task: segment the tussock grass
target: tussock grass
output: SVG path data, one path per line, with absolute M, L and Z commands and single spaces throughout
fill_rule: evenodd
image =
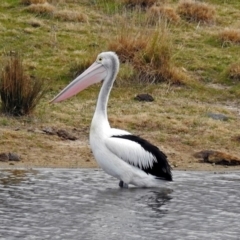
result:
M 223 46 L 226 45 L 233 43 L 234 44 L 240 44 L 240 30 L 238 29 L 233 29 L 227 28 L 225 29 L 219 33 L 219 37 L 221 41 Z
M 148 41 L 148 37 L 145 35 L 140 33 L 133 35 L 130 34 L 128 30 L 125 32 L 123 32 L 112 41 L 109 43 L 108 48 L 113 51 L 114 51 L 118 54 L 119 58 L 122 63 L 129 62 L 133 62 L 134 56 L 135 58 L 136 53 L 140 51 L 146 47 Z
M 164 20 L 168 22 L 174 23 L 178 23 L 180 21 L 180 17 L 172 7 L 164 6 L 165 5 L 161 6 L 154 6 L 150 7 L 147 11 L 147 18 L 149 22 L 149 23 L 154 24 L 158 23 L 159 21 Z
M 73 11 L 65 9 L 64 10 L 60 10 L 54 11 L 53 16 L 54 18 L 64 21 L 81 22 L 87 22 L 88 20 L 88 19 L 87 15 L 77 11 Z
M 156 31 L 152 34 L 142 34 L 140 33 L 135 36 L 130 36 L 129 34 L 121 35 L 115 39 L 109 44 L 109 48 L 114 51 L 118 54 L 122 62 L 130 62 L 135 70 L 135 75 L 133 78 L 140 82 L 149 83 L 170 82 L 168 83 L 180 84 L 184 83 L 188 79 L 185 73 L 175 66 L 173 61 L 172 44 L 169 37 L 166 29 L 162 29 L 162 31 Z
M 52 5 L 46 2 L 47 3 L 39 4 L 32 4 L 27 7 L 26 8 L 27 11 L 33 13 L 41 15 L 46 15 L 53 14 L 53 12 L 54 12 L 56 8 Z
M 228 69 L 227 72 L 228 77 L 231 79 L 231 80 L 240 82 L 240 63 L 233 63 L 235 64 L 231 64 Z
M 0 92 L 2 103 L 1 107 L 3 112 L 15 116 L 20 116 L 28 114 L 32 112 L 44 94 L 42 81 L 35 79 L 30 78 L 30 76 L 26 75 L 24 72 L 22 61 L 19 55 L 16 52 L 16 55 L 9 56 L 6 65 L 1 73 L 0 84 Z
M 49 2 L 45 2 L 43 3 L 33 3 L 31 4 L 27 7 L 26 8 L 27 11 L 33 13 L 40 15 L 46 15 L 46 16 L 50 15 L 54 18 L 62 21 L 79 22 L 88 22 L 88 16 L 85 14 L 79 11 L 67 10 L 69 9 L 58 10 L 58 8 L 53 5 L 48 3 Z M 38 27 L 37 22 L 35 25 L 34 22 L 32 26 L 37 27 Z
M 155 82 L 159 82 L 171 80 L 170 77 L 171 55 L 172 55 L 172 47 L 167 34 L 165 30 L 160 33 L 159 32 L 155 32 L 151 39 L 148 40 L 148 44 L 146 45 L 145 49 L 140 52 L 134 59 L 134 63 L 133 63 L 135 67 L 138 71 L 138 76 L 141 81 L 151 83 Z
M 216 12 L 214 7 L 208 4 L 202 2 L 191 0 L 181 0 L 177 8 L 177 12 L 178 12 L 180 16 L 188 21 L 199 22 L 210 24 L 214 23 L 215 21 Z
M 128 62 L 128 63 L 132 64 L 135 74 L 128 76 L 135 79 L 134 81 L 141 83 L 153 83 L 166 82 L 174 84 L 183 84 L 188 78 L 186 74 L 181 69 L 176 67 L 173 60 L 173 56 L 172 43 L 167 31 L 163 25 L 160 31 L 156 28 L 155 32 L 150 34 L 147 30 L 133 34 L 132 35 L 130 30 L 127 30 L 116 37 L 113 41 L 109 43 L 109 49 L 117 53 L 122 63 Z

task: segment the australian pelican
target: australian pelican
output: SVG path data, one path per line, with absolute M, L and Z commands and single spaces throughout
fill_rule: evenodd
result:
M 108 98 L 119 69 L 119 60 L 117 55 L 113 52 L 102 52 L 91 66 L 80 75 L 61 91 L 51 102 L 56 103 L 71 97 L 89 86 L 102 80 L 103 82 L 98 98 L 96 109 L 92 121 L 90 131 L 90 145 L 95 158 L 101 168 L 107 173 L 120 180 L 119 185 L 121 187 L 128 187 L 128 184 L 132 184 L 139 187 L 160 187 L 163 181 L 172 181 L 171 167 L 168 162 L 166 155 L 155 146 L 143 139 L 126 131 L 109 127 L 110 126 L 107 115 L 107 106 Z

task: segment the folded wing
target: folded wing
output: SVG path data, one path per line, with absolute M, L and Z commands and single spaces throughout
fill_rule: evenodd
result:
M 128 134 L 124 134 L 120 135 L 113 135 L 106 140 L 106 145 L 109 150 L 116 155 L 121 159 L 129 164 L 139 168 L 149 174 L 156 176 L 156 178 L 159 178 L 167 180 L 172 181 L 171 167 L 170 166 L 167 159 L 167 156 L 155 146 L 150 143 L 144 139 L 134 135 Z

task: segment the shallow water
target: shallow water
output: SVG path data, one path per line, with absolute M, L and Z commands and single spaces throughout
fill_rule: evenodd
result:
M 141 189 L 137 188 L 119 189 L 117 181 L 100 170 L 38 169 L 36 170 L 0 170 L 0 239 L 12 240 L 17 239 L 37 239 L 92 240 L 149 239 L 170 239 L 209 239 L 213 240 L 218 239 L 230 240 L 240 239 L 240 172 L 216 174 L 209 172 L 186 172 L 174 171 L 174 182 L 168 184 L 164 189 Z

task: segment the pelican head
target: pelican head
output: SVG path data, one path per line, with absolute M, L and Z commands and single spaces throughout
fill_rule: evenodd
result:
M 86 88 L 95 83 L 97 83 L 103 80 L 109 80 L 107 79 L 114 81 L 118 72 L 119 68 L 119 63 L 118 56 L 113 52 L 101 52 L 97 57 L 96 61 L 87 69 L 75 79 L 67 86 L 55 97 L 49 102 L 52 103 L 56 103 L 67 99 L 75 95 Z

